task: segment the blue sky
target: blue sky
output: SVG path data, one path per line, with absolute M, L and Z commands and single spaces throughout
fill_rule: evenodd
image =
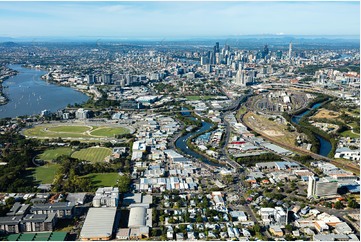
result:
M 360 5 L 359 1 L 347 2 L 285 2 L 280 2 L 0 2 L 0 36 L 13 37 L 30 37 L 35 36 L 50 37 L 54 36 L 73 37 L 93 36 L 126 37 L 152 37 L 161 38 L 184 37 L 198 37 L 236 35 L 271 34 L 304 35 L 360 35 Z

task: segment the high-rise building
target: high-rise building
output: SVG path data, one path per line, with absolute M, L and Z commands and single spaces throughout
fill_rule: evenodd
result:
M 77 119 L 85 119 L 89 118 L 89 111 L 87 110 L 82 109 L 84 108 L 80 108 L 76 111 L 75 116 Z
M 319 180 L 318 180 L 313 176 L 309 176 L 307 195 L 308 198 L 317 197 L 321 197 L 337 195 L 337 188 L 338 188 L 336 180 L 330 177 L 326 177 Z
M 276 54 L 276 58 L 279 59 L 283 58 L 282 57 L 282 51 L 278 50 Z
M 242 86 L 246 86 L 246 82 L 244 74 L 245 71 L 241 69 L 240 68 L 237 72 L 236 77 L 236 85 Z
M 289 51 L 288 56 L 290 60 L 292 56 L 292 40 L 289 45 Z
M 95 83 L 95 76 L 90 74 L 86 76 L 86 80 L 89 85 L 91 85 Z
M 264 58 L 269 54 L 269 50 L 267 45 L 265 45 L 263 50 L 262 53 L 262 58 Z
M 215 47 L 215 53 L 219 53 L 220 51 L 219 46 L 219 42 L 216 42 L 216 47 L 215 45 L 216 49 Z

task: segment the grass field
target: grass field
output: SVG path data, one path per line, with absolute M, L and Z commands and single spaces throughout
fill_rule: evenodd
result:
M 351 130 L 346 130 L 348 131 L 345 131 L 341 133 L 341 136 L 345 137 L 356 138 L 360 138 L 360 135 L 352 132 Z
M 127 128 L 119 127 L 112 127 L 104 126 L 96 127 L 98 126 L 75 125 L 62 125 L 56 126 L 45 124 L 46 125 L 41 125 L 28 129 L 24 130 L 24 135 L 29 137 L 42 138 L 57 138 L 59 137 L 65 139 L 69 138 L 74 139 L 86 139 L 97 138 L 101 137 L 104 138 L 109 137 L 113 137 L 117 134 L 125 134 L 131 132 Z
M 39 155 L 39 159 L 45 160 L 47 161 L 51 161 L 62 155 L 70 155 L 72 153 L 72 149 L 67 147 L 59 147 L 61 148 L 52 149 L 48 149 L 44 151 L 45 152 Z
M 59 169 L 59 165 L 57 164 L 52 163 L 48 163 L 43 166 L 33 168 L 33 176 L 36 181 L 42 184 L 51 184 L 58 169 Z
M 114 186 L 117 184 L 117 179 L 120 177 L 118 173 L 91 173 L 87 175 L 84 177 L 88 177 L 91 179 L 92 183 L 95 187 Z
M 90 130 L 93 127 L 85 126 L 54 126 L 56 127 L 51 127 L 47 128 L 49 131 L 54 132 L 58 132 L 75 133 L 83 133 Z
M 111 151 L 109 148 L 97 147 L 90 147 L 92 148 L 83 149 L 79 151 L 74 152 L 72 155 L 73 158 L 78 158 L 76 159 L 84 160 L 92 162 L 103 162 L 105 158 L 106 157 L 110 155 L 111 155 Z
M 109 127 L 101 127 L 103 128 L 98 128 L 91 132 L 90 134 L 95 136 L 110 137 L 114 137 L 114 135 L 119 135 L 129 133 L 129 130 L 125 128 L 121 127 L 113 127 L 115 128 Z

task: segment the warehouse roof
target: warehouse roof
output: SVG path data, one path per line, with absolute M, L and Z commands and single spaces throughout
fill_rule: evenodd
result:
M 145 226 L 146 224 L 146 208 L 142 207 L 133 207 L 132 209 L 131 207 L 129 218 L 128 227 L 136 227 Z
M 113 228 L 116 212 L 116 208 L 114 207 L 105 207 L 103 208 L 90 208 L 80 234 L 80 238 L 83 239 L 87 239 L 103 237 L 110 237 L 112 236 Z

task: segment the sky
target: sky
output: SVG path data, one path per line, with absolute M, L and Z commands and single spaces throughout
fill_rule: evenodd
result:
M 360 1 L 346 2 L 313 2 L 307 1 L 299 2 L 294 1 L 290 2 L 253 2 L 248 1 L 234 2 L 108 2 L 4 2 L 0 1 L 0 37 L 7 37 L 80 37 L 153 38 L 202 37 L 207 37 L 268 34 L 291 35 L 360 35 Z

